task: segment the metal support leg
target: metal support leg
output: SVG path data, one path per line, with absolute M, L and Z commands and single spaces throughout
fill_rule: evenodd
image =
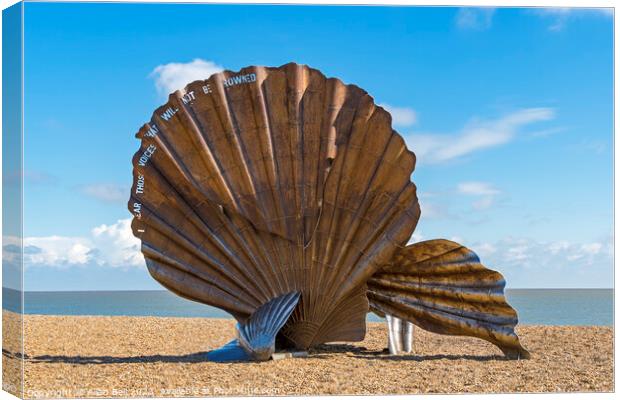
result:
M 388 347 L 390 354 L 407 353 L 411 353 L 413 349 L 413 324 L 409 322 L 393 316 L 386 314 L 386 320 L 388 327 Z

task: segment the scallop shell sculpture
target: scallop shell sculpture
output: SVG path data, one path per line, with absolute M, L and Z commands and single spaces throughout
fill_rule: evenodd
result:
M 362 89 L 325 76 L 315 69 L 292 63 L 276 68 L 250 66 L 237 72 L 223 71 L 171 94 L 169 99 L 137 133 L 142 145 L 133 158 L 133 184 L 128 207 L 133 214 L 132 233 L 142 241 L 141 249 L 151 275 L 166 288 L 185 298 L 218 307 L 232 314 L 238 320 L 238 338 L 214 354 L 212 360 L 267 359 L 276 347 L 304 349 L 332 341 L 361 341 L 365 334 L 365 319 L 370 307 L 377 312 L 396 316 L 435 332 L 478 336 L 497 344 L 508 355 L 527 356 L 514 331 L 516 314 L 503 297 L 503 278 L 498 274 L 478 274 L 484 267 L 452 269 L 453 258 L 445 255 L 447 248 L 421 244 L 405 247 L 421 215 L 415 186 L 410 180 L 416 158 L 391 126 L 391 116 Z M 470 286 L 483 276 L 488 285 Z M 465 266 L 473 260 L 455 258 Z M 418 278 L 430 269 L 428 280 Z M 418 257 L 428 251 L 430 258 Z

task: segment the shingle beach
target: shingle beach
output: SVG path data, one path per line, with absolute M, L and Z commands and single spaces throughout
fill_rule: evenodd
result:
M 369 323 L 367 336 L 363 342 L 325 345 L 312 350 L 307 358 L 291 358 L 261 363 L 214 363 L 206 360 L 206 352 L 227 343 L 234 335 L 234 320 L 197 318 L 51 316 L 25 315 L 24 319 L 25 339 L 25 397 L 101 397 L 303 395 L 348 394 L 404 394 L 427 393 L 613 391 L 613 327 L 518 326 L 518 333 L 533 357 L 529 360 L 512 361 L 504 359 L 500 351 L 492 345 L 479 339 L 438 335 L 415 329 L 414 354 L 392 356 L 384 352 L 387 340 L 386 327 L 381 323 Z M 15 340 L 7 340 L 2 350 L 6 370 L 3 379 L 5 389 L 19 390 L 19 383 L 14 379 L 20 368 L 19 362 L 20 344 Z M 19 328 L 19 315 L 3 311 L 4 334 L 15 333 Z

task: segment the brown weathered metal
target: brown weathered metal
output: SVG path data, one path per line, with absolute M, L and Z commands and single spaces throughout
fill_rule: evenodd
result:
M 364 91 L 302 65 L 288 64 L 278 68 L 248 67 L 236 73 L 225 71 L 171 94 L 167 103 L 155 111 L 150 122 L 138 130 L 141 146 L 133 159 L 134 181 L 128 206 L 134 215 L 133 232 L 140 240 L 150 274 L 164 286 L 183 297 L 222 308 L 235 316 L 243 330 L 251 316 L 263 305 L 285 294 L 300 293 L 300 299 L 278 336 L 279 344 L 303 349 L 330 341 L 359 341 L 365 336 L 365 317 L 369 308 L 366 283 L 385 266 L 394 266 L 394 253 L 402 249 L 414 230 L 420 215 L 415 185 L 410 181 L 416 158 L 391 126 L 391 116 Z M 381 296 L 383 288 L 375 286 L 370 296 Z
M 475 253 L 460 244 L 448 240 L 438 239 L 412 244 L 397 252 L 390 263 L 372 277 L 368 283 L 368 295 L 372 310 L 382 314 L 391 315 L 409 321 L 426 330 L 441 334 L 474 336 L 495 344 L 510 358 L 529 358 L 529 352 L 522 347 L 514 330 L 518 320 L 516 311 L 507 303 L 504 294 L 505 280 L 500 273 L 483 267 Z

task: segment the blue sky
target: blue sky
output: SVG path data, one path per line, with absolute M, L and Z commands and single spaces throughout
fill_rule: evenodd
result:
M 419 158 L 412 178 L 419 190 L 423 213 L 413 240 L 443 237 L 463 242 L 479 254 L 486 265 L 505 274 L 509 287 L 612 287 L 613 266 L 612 247 L 613 206 L 612 177 L 613 148 L 613 18 L 608 10 L 305 6 L 271 6 L 26 3 L 25 8 L 25 208 L 24 231 L 26 250 L 25 289 L 32 290 L 123 289 L 159 289 L 146 271 L 127 227 L 130 215 L 125 206 L 131 181 L 131 157 L 140 145 L 133 135 L 176 85 L 202 78 L 221 68 L 236 70 L 248 65 L 276 66 L 292 61 L 310 65 L 326 74 L 360 86 L 393 113 L 395 126 Z

